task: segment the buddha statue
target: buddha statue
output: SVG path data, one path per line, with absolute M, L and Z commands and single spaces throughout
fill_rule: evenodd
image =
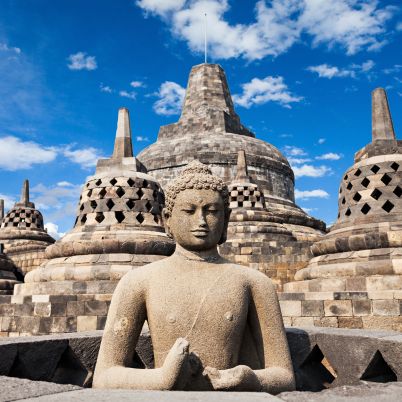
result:
M 166 204 L 163 214 L 166 232 L 176 241 L 176 250 L 172 256 L 132 270 L 121 279 L 113 295 L 100 348 L 93 384 L 94 388 L 117 388 L 151 390 L 192 390 L 261 391 L 275 394 L 295 389 L 295 380 L 282 318 L 274 286 L 269 278 L 256 270 L 231 263 L 219 255 L 217 246 L 225 241 L 230 212 L 227 187 L 220 178 L 213 176 L 207 166 L 194 160 L 166 189 Z M 146 319 L 148 323 L 154 351 L 155 369 L 135 369 L 131 364 L 139 335 Z

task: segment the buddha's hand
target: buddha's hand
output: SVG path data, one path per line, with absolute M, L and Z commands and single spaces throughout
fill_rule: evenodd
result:
M 163 381 L 165 385 L 164 389 L 181 389 L 187 381 L 186 375 L 189 357 L 189 344 L 187 340 L 183 338 L 178 338 L 172 347 L 167 355 L 162 368 L 163 377 Z
M 208 378 L 212 385 L 214 390 L 241 391 L 259 391 L 261 387 L 259 380 L 251 368 L 244 365 L 240 365 L 233 368 L 225 370 L 220 370 L 210 367 L 206 367 L 204 370 L 203 375 Z

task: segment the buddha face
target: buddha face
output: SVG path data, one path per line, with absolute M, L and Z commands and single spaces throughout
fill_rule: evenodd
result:
M 165 215 L 165 224 L 176 242 L 184 248 L 193 251 L 199 251 L 208 250 L 214 247 L 219 243 L 226 225 L 224 201 L 218 191 L 203 189 L 198 190 L 194 189 L 187 189 L 180 192 L 176 197 L 171 216 Z

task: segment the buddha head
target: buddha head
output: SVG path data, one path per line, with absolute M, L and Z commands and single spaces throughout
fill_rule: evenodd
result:
M 227 228 L 230 214 L 228 189 L 224 182 L 218 177 L 213 175 L 209 167 L 197 161 L 192 161 L 177 178 L 170 182 L 165 191 L 166 205 L 163 211 L 163 215 L 166 231 L 179 245 L 188 250 L 197 251 L 209 250 L 226 241 Z

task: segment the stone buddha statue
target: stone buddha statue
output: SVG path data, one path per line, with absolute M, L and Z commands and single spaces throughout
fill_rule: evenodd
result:
M 172 256 L 128 272 L 120 281 L 113 295 L 99 353 L 93 384 L 94 388 L 117 388 L 155 390 L 195 390 L 262 391 L 274 394 L 295 389 L 295 380 L 281 314 L 275 290 L 270 279 L 258 271 L 231 263 L 219 255 L 217 245 L 225 241 L 230 212 L 228 202 L 228 189 L 221 179 L 212 175 L 210 168 L 194 160 L 166 189 L 166 206 L 163 213 L 166 231 L 176 242 L 176 250 Z M 139 335 L 146 319 L 149 326 L 154 351 L 155 369 L 134 369 L 131 364 Z

